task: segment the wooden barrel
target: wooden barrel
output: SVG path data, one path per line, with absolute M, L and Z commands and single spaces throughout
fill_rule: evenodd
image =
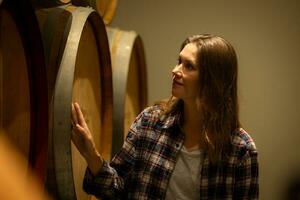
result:
M 82 108 L 85 118 L 93 136 L 97 147 L 104 159 L 109 160 L 111 156 L 112 124 L 112 77 L 110 57 L 107 35 L 103 21 L 97 12 L 90 8 L 67 6 L 65 7 L 38 10 L 36 13 L 38 17 L 43 38 L 47 63 L 48 83 L 50 90 L 48 95 L 52 95 L 52 106 L 51 141 L 50 155 L 49 166 L 47 176 L 47 187 L 50 193 L 57 199 L 78 199 L 83 200 L 93 198 L 82 191 L 82 183 L 85 170 L 87 166 L 85 161 L 70 141 L 71 135 L 71 102 L 78 102 Z
M 146 65 L 143 44 L 140 36 L 133 31 L 125 31 L 115 28 L 107 27 L 113 70 L 113 94 L 114 98 L 113 111 L 113 154 L 118 152 L 123 143 L 124 137 L 127 133 L 131 124 L 139 113 L 143 110 L 147 103 L 147 82 Z
M 3 0 L 0 6 L 0 109 L 0 124 L 1 128 L 12 142 L 28 160 L 28 166 L 32 167 L 42 181 L 44 180 L 46 169 L 46 162 L 48 138 L 48 110 L 46 72 L 42 41 L 37 20 L 34 11 L 28 1 L 24 0 Z M 25 174 L 28 169 L 24 169 Z
M 72 0 L 72 3 L 77 6 L 89 6 L 93 8 L 98 11 L 100 15 L 101 15 L 103 20 L 106 25 L 110 24 L 115 14 L 116 9 L 117 5 L 117 0 Z

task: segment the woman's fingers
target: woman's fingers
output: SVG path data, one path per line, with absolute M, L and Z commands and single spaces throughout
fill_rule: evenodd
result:
M 74 127 L 77 123 L 78 124 L 77 114 L 74 106 L 74 103 L 72 103 L 71 106 L 71 110 L 72 124 Z
M 79 124 L 75 124 L 73 127 L 72 131 L 77 133 L 77 135 L 81 136 L 79 137 L 83 137 L 87 138 L 87 132 L 86 131 L 88 130 L 86 130 L 81 126 Z
M 72 106 L 72 121 L 76 124 L 73 124 L 72 131 L 72 136 L 71 138 L 73 142 L 81 154 L 86 158 L 88 158 L 90 154 L 94 153 L 95 146 L 92 135 L 89 130 L 82 113 L 80 107 L 78 103 L 73 103 Z
M 85 157 L 86 153 L 85 154 L 86 150 L 85 143 L 86 138 L 85 136 L 85 132 L 78 129 L 80 128 L 76 127 L 80 125 L 77 124 L 76 126 L 75 125 L 72 131 L 71 139 L 73 143 L 77 148 L 81 154 Z
M 74 139 L 84 141 L 88 139 L 88 135 L 85 129 L 78 124 L 77 124 L 73 126 L 72 133 L 72 139 Z
M 75 124 L 77 125 L 73 127 L 72 134 L 72 138 L 71 136 L 72 141 L 79 151 L 84 158 L 87 159 L 93 155 L 93 154 L 95 150 L 95 145 L 92 137 L 88 129 L 86 129 L 78 124 Z
M 76 117 L 78 121 L 78 123 L 79 125 L 84 127 L 86 124 L 86 123 L 81 110 L 79 104 L 75 102 L 74 105 L 74 106 L 76 113 Z

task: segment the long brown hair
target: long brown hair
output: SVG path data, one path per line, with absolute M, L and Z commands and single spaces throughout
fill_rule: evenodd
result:
M 188 44 L 192 43 L 196 45 L 198 49 L 197 58 L 197 62 L 199 65 L 199 99 L 204 121 L 204 126 L 202 133 L 204 137 L 205 147 L 211 161 L 215 162 L 219 160 L 221 155 L 228 155 L 231 150 L 231 143 L 230 134 L 240 126 L 238 111 L 237 82 L 238 69 L 237 58 L 234 48 L 227 41 L 220 37 L 208 34 L 190 36 L 182 43 L 180 51 Z M 170 113 L 178 109 L 182 103 L 181 99 L 171 98 L 165 105 L 165 113 Z

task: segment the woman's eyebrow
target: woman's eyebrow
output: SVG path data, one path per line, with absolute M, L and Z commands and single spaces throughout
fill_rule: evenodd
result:
M 185 62 L 191 64 L 195 66 L 196 64 L 193 60 L 180 55 L 179 54 L 178 60 L 182 62 L 184 61 Z

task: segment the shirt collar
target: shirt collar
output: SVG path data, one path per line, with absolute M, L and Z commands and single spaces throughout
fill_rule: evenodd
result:
M 168 129 L 169 128 L 177 125 L 180 126 L 181 118 L 181 112 L 179 111 L 174 112 L 176 113 L 169 113 L 171 114 L 161 116 L 160 120 L 161 120 L 163 124 L 162 128 L 164 129 Z

